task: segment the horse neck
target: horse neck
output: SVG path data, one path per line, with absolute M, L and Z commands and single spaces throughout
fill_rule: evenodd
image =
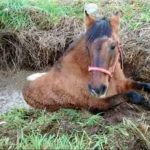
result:
M 71 70 L 75 72 L 80 71 L 81 74 L 81 72 L 84 73 L 88 73 L 88 68 L 90 61 L 89 55 L 87 49 L 86 51 L 85 43 L 85 39 L 84 37 L 77 43 L 75 44 L 77 45 L 74 45 L 71 51 L 65 56 L 64 57 L 62 63 L 65 67 L 69 68 L 69 70 Z

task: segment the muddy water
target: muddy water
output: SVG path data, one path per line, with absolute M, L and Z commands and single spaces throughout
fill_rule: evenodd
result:
M 24 100 L 21 92 L 24 84 L 25 84 L 27 76 L 33 73 L 34 72 L 20 71 L 18 73 L 11 75 L 13 74 L 4 73 L 0 72 L 0 113 L 3 113 L 8 111 L 13 108 L 17 108 L 24 107 L 28 108 L 29 107 Z

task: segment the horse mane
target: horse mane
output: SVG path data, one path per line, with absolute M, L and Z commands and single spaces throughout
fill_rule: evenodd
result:
M 77 45 L 81 42 L 81 40 L 85 38 L 85 33 L 81 33 L 78 37 L 77 36 L 65 51 L 61 57 L 55 62 L 53 66 L 58 70 L 60 70 L 61 66 L 61 62 L 64 56 L 68 55 L 68 53 L 69 53 L 74 50 L 74 49 L 76 46 Z
M 111 37 L 112 33 L 112 29 L 110 23 L 108 19 L 104 17 L 104 18 L 101 19 L 96 21 L 95 22 L 92 26 L 92 27 L 89 28 L 86 33 L 86 40 L 88 43 L 92 43 L 95 39 L 105 37 L 103 36 Z
M 78 46 L 78 42 L 79 44 L 84 37 L 85 37 L 85 33 L 81 33 L 78 37 L 76 37 L 66 50 L 63 56 L 67 54 L 71 51 L 76 47 L 77 44 Z

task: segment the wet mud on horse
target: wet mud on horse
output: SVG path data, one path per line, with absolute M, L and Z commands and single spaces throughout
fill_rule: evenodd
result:
M 144 98 L 139 92 L 143 90 L 146 92 L 150 92 L 150 83 L 146 83 L 134 81 L 126 78 L 121 67 L 121 58 L 122 54 L 120 46 L 119 29 L 120 31 L 120 17 L 117 13 L 110 18 L 111 19 L 104 18 L 97 20 L 86 12 L 85 11 L 86 16 L 85 20 L 86 28 L 86 33 L 80 37 L 77 41 L 72 44 L 71 45 L 65 55 L 53 66 L 49 72 L 45 73 L 38 74 L 34 74 L 28 77 L 28 81 L 23 90 L 23 95 L 26 102 L 30 105 L 35 108 L 46 109 L 49 111 L 55 111 L 61 108 L 68 108 L 79 109 L 83 108 L 92 111 L 105 111 L 122 103 L 126 101 L 132 103 L 141 105 L 150 110 L 150 105 L 149 101 Z

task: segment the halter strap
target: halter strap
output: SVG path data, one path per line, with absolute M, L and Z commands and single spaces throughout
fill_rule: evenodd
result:
M 110 77 L 114 76 L 112 74 L 114 73 L 115 69 L 116 66 L 118 61 L 119 61 L 119 56 L 121 59 L 121 66 L 123 69 L 123 54 L 122 56 L 123 51 L 121 46 L 119 42 L 118 42 L 117 46 L 118 50 L 118 54 L 117 55 L 113 66 L 108 69 L 109 70 L 100 67 L 96 67 L 90 66 L 88 67 L 88 71 L 97 71 L 102 72 L 110 76 Z
M 123 69 L 123 57 L 124 53 L 123 48 L 121 44 L 121 43 L 118 42 L 118 47 L 117 45 L 118 49 L 119 53 L 120 53 L 121 65 L 122 71 Z
M 89 65 L 88 70 L 89 71 L 97 71 L 102 72 L 110 76 L 111 77 L 112 77 L 112 73 L 109 71 L 105 69 L 98 67 L 90 67 Z

